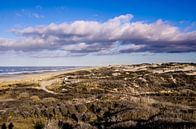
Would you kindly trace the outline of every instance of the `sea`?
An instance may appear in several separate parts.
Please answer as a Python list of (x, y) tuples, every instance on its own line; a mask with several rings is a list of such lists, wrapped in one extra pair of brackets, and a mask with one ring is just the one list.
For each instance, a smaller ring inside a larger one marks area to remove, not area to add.
[(39, 73), (48, 72), (52, 72), (66, 70), (70, 70), (84, 67), (82, 66), (40, 66), (42, 67), (38, 66), (7, 66), (9, 67), (5, 66), (0, 66), (0, 76), (12, 75), (23, 74)]

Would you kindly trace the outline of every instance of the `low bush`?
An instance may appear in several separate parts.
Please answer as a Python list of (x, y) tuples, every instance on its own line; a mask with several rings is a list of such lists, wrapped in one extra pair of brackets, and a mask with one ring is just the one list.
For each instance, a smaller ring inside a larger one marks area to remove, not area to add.
[(36, 95), (30, 97), (30, 99), (35, 103), (41, 102), (40, 101), (40, 100), (39, 96), (34, 96)]
[(34, 129), (44, 129), (45, 125), (42, 121), (37, 121), (34, 126)]
[(45, 104), (51, 104), (55, 102), (56, 100), (56, 99), (52, 97), (50, 97), (42, 99), (42, 102)]
[(17, 98), (20, 99), (29, 98), (29, 93), (27, 92), (21, 92), (23, 93), (19, 94)]

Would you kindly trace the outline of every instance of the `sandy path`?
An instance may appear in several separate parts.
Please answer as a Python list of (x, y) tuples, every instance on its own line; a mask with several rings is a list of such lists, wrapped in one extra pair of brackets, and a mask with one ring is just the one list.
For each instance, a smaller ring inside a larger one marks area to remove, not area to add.
[(53, 84), (54, 80), (50, 80), (48, 81), (42, 81), (38, 84), (40, 84), (40, 88), (39, 86), (38, 89), (41, 89), (48, 93), (55, 94), (59, 94), (55, 92), (47, 89), (47, 86), (51, 86), (49, 85)]

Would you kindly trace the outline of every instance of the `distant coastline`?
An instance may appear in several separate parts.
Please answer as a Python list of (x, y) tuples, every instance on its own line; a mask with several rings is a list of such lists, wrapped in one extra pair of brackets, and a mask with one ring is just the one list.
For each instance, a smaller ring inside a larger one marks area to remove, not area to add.
[(2, 66), (0, 68), (0, 77), (4, 76), (2, 77), (4, 77), (16, 75), (22, 75), (26, 74), (24, 75), (33, 74), (45, 73), (49, 72), (58, 72), (60, 71), (71, 70), (85, 67), (83, 66), (7, 66), (9, 67), (5, 66), (6, 67)]
[[(62, 74), (69, 72), (77, 71), (82, 70), (88, 69), (89, 68), (93, 68), (89, 66), (52, 66), (54, 69), (54, 67), (58, 68), (56, 67), (61, 67), (61, 69), (56, 69), (37, 71), (23, 72), (11, 74), (5, 74), (7, 73), (3, 74), (1, 72), (0, 77), (0, 83), (11, 83), (15, 82), (13, 83), (20, 81), (18, 82), (23, 81), (37, 81), (52, 77), (53, 76), (59, 75)], [(49, 69), (49, 66), (45, 66), (45, 68), (48, 67)], [(0, 67), (0, 69), (2, 68), (4, 67)], [(13, 66), (10, 67), (13, 68)], [(36, 68), (36, 67), (37, 66), (33, 67)], [(63, 67), (65, 68), (62, 68)]]

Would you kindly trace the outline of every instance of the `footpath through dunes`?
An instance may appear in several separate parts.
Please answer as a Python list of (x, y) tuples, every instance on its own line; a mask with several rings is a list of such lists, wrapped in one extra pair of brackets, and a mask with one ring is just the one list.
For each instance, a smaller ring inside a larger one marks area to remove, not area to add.
[(196, 129), (196, 123), (196, 64), (186, 63), (166, 63), (164, 64), (151, 64), (129, 65), (119, 65), (93, 68), (83, 69), (66, 72), (56, 73), (49, 76), (43, 74), (37, 78), (29, 75), (28, 79), (17, 81), (11, 83), (1, 82), (0, 91), (0, 125), (12, 122), (15, 129), (37, 129), (42, 127), (46, 129), (63, 129), (67, 128), (76, 129), (117, 129), (121, 128), (146, 129)]

